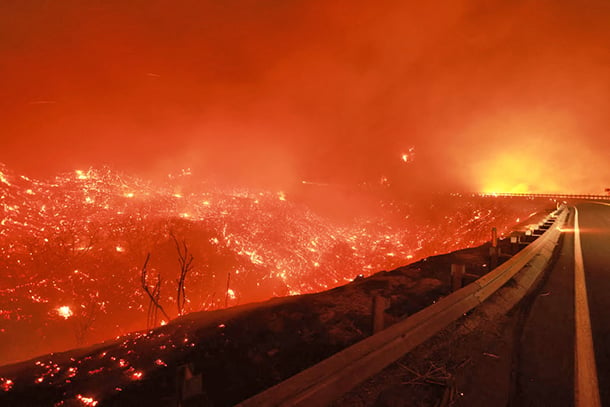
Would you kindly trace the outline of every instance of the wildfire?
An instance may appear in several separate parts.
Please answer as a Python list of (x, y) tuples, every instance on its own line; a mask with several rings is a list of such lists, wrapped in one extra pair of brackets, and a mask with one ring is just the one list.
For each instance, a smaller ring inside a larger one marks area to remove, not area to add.
[[(80, 170), (48, 181), (35, 180), (11, 173), (0, 165), (0, 220), (0, 285), (11, 289), (0, 289), (0, 318), (11, 322), (3, 336), (33, 340), (26, 328), (34, 323), (44, 331), (42, 338), (60, 329), (49, 315), (72, 318), (75, 310), (66, 305), (53, 308), (49, 304), (65, 303), (78, 304), (83, 324), (74, 324), (75, 335), (85, 341), (104, 340), (130, 329), (140, 329), (145, 325), (147, 300), (141, 288), (140, 269), (146, 253), (151, 252), (151, 284), (159, 273), (161, 283), (161, 301), (170, 311), (176, 296), (176, 254), (170, 233), (189, 246), (195, 259), (185, 285), (185, 312), (223, 308), (228, 298), (232, 305), (278, 296), (306, 294), (352, 281), (356, 275), (391, 269), (426, 256), (477, 244), (487, 239), (491, 225), (501, 228), (512, 224), (515, 218), (525, 218), (538, 204), (532, 202), (520, 209), (498, 209), (502, 202), (468, 197), (443, 198), (426, 205), (380, 200), (378, 214), (346, 224), (321, 215), (282, 192), (204, 186), (199, 190), (179, 184), (186, 176), (169, 178), (166, 184), (157, 185), (107, 169)], [(12, 357), (20, 348), (16, 346), (0, 348), (0, 360)], [(41, 338), (38, 353), (47, 350)], [(410, 148), (406, 154), (409, 162), (414, 152)], [(88, 328), (94, 324), (97, 336)], [(20, 343), (16, 338), (7, 343)], [(19, 354), (24, 359), (32, 354)]]
[(65, 305), (63, 306), (61, 306), (56, 309), (58, 315), (64, 318), (64, 319), (68, 319), (73, 316), (73, 312), (69, 306)]

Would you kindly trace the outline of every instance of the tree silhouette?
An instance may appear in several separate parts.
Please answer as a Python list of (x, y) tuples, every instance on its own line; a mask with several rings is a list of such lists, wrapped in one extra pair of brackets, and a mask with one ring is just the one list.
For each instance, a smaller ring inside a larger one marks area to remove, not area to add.
[(193, 255), (189, 253), (188, 247), (184, 239), (180, 244), (174, 234), (170, 232), (170, 234), (175, 244), (178, 255), (178, 260), (180, 268), (180, 275), (177, 280), (177, 294), (176, 303), (179, 317), (184, 314), (184, 306), (186, 301), (185, 290), (185, 277), (192, 268), (192, 263), (194, 259)]
[(162, 281), (161, 278), (160, 273), (157, 273), (157, 280), (151, 292), (147, 282), (147, 267), (151, 256), (148, 252), (144, 264), (141, 269), (141, 285), (143, 289), (149, 297), (149, 302), (147, 314), (147, 327), (156, 326), (158, 317), (158, 311), (161, 311), (165, 318), (169, 321), (170, 317), (159, 302)]

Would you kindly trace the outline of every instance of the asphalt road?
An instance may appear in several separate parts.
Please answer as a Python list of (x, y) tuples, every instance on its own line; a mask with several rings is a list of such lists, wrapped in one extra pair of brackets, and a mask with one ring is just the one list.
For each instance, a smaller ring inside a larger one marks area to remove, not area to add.
[(523, 328), (519, 353), (515, 365), (517, 376), (515, 394), (510, 404), (514, 406), (597, 406), (610, 406), (610, 204), (580, 203), (572, 210), (565, 228), (563, 245), (558, 259), (533, 303)]

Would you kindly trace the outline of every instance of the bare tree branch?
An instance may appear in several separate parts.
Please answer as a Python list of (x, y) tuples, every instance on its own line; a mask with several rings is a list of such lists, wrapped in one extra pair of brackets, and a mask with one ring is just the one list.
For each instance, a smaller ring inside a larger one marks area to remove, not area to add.
[(164, 316), (168, 321), (171, 319), (159, 302), (161, 286), (161, 279), (160, 274), (157, 274), (157, 281), (154, 287), (152, 293), (147, 283), (147, 267), (151, 256), (149, 252), (141, 269), (141, 286), (148, 296), (150, 300), (148, 313), (147, 316), (147, 323), (154, 323), (156, 326), (157, 312), (160, 310)]
[(179, 317), (184, 314), (184, 306), (186, 301), (185, 288), (185, 280), (188, 273), (192, 268), (192, 263), (194, 259), (193, 255), (189, 251), (186, 242), (183, 240), (181, 245), (180, 243), (172, 232), (169, 233), (174, 242), (178, 255), (178, 259), (180, 270), (180, 275), (177, 281), (177, 292), (176, 303)]

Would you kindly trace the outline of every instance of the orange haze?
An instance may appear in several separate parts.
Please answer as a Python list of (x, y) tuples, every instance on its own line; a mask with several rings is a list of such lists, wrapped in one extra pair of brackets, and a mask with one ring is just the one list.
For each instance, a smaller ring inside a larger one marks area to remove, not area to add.
[(297, 0), (293, 1), (251, 0), (109, 0), (7, 1), (0, 2), (0, 146), (0, 160), (11, 168), (36, 176), (103, 164), (147, 174), (159, 174), (185, 167), (224, 181), (283, 187), (302, 181), (349, 184), (378, 182), (383, 177), (398, 188), (534, 192), (599, 192), (610, 185), (609, 147), (610, 75), (610, 2), (605, 0), (575, 1), (448, 1), (434, 4), (418, 1)]

